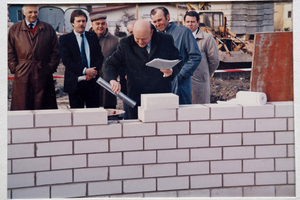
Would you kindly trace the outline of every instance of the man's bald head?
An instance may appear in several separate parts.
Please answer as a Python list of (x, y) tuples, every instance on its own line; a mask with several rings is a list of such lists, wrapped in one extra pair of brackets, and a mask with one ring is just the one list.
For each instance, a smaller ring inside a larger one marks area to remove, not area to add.
[(146, 46), (151, 40), (153, 32), (150, 22), (149, 22), (145, 20), (140, 20), (136, 21), (133, 27), (133, 33), (135, 42), (142, 48)]

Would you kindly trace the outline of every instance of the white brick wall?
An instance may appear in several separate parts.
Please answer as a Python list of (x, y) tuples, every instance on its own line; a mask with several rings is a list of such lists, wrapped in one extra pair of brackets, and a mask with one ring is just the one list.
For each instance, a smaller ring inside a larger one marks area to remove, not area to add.
[[(293, 102), (272, 102), (262, 106), (220, 105), (216, 104), (175, 106), (177, 108), (144, 109), (144, 117), (153, 117), (146, 120), (123, 120), (106, 122), (107, 118), (100, 120), (104, 113), (102, 108), (98, 109), (15, 111), (8, 112), (8, 129), (7, 133), (8, 153), (7, 157), (8, 189), (8, 198), (32, 198), (97, 197), (101, 198), (168, 197), (268, 197), (295, 196), (295, 149), (293, 107)], [(161, 114), (170, 112), (168, 116)], [(89, 119), (92, 114), (93, 120)]]

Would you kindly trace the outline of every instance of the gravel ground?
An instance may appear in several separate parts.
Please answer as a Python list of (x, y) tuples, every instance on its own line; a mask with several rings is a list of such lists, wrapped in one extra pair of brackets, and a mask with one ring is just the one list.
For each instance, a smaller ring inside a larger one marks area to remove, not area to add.
[[(215, 103), (220, 100), (221, 101), (226, 101), (235, 98), (237, 91), (246, 91), (250, 89), (250, 85), (249, 74), (239, 74), (229, 73), (225, 74), (215, 74), (211, 81), (211, 103)], [(57, 98), (58, 108), (63, 109), (69, 108), (69, 104), (68, 95), (63, 92), (63, 78), (57, 78), (55, 81), (55, 86)], [(11, 95), (13, 80), (8, 80), (8, 111), (10, 107)], [(58, 76), (64, 76), (64, 67), (61, 63), (58, 67), (57, 72), (53, 75)], [(118, 100), (117, 109), (123, 109), (122, 101)], [(9, 73), (8, 71), (8, 76), (14, 76)]]

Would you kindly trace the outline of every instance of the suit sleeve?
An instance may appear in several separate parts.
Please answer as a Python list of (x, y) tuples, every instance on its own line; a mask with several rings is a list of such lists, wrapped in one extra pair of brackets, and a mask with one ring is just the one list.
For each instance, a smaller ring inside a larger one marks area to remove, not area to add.
[[(168, 42), (169, 40), (168, 44), (167, 42), (169, 49), (170, 47), (170, 55), (169, 59), (172, 60), (174, 60), (179, 59), (180, 61), (179, 63), (175, 65), (172, 69), (173, 69), (173, 71), (172, 75), (168, 77), (171, 81), (175, 78), (180, 71), (183, 65), (182, 57), (180, 55), (179, 51), (176, 47), (174, 43), (174, 40), (172, 36), (170, 35)], [(169, 36), (168, 34), (167, 36)]]
[(187, 31), (185, 31), (184, 37), (181, 39), (184, 40), (184, 47), (188, 57), (187, 61), (184, 64), (180, 72), (181, 75), (185, 78), (189, 78), (191, 77), (201, 61), (202, 57), (199, 49), (195, 39), (192, 33), (188, 28)]
[(81, 64), (80, 59), (77, 62), (74, 58), (72, 51), (74, 51), (74, 48), (77, 48), (77, 43), (73, 43), (77, 41), (68, 41), (68, 36), (71, 36), (69, 35), (64, 35), (60, 37), (59, 42), (59, 50), (61, 55), (62, 61), (67, 71), (71, 72), (73, 74), (78, 77), (79, 76), (83, 75), (82, 73), (84, 68)]
[(121, 40), (118, 46), (116, 51), (110, 56), (107, 58), (103, 65), (103, 76), (105, 80), (109, 82), (111, 80), (116, 80), (119, 72), (121, 68), (125, 66), (124, 59), (123, 55), (122, 40)]
[(92, 58), (96, 61), (91, 63), (91, 67), (96, 67), (97, 72), (98, 71), (101, 70), (103, 62), (104, 56), (103, 58), (103, 54), (101, 50), (101, 46), (100, 45), (97, 37), (96, 34), (92, 33), (91, 39), (92, 37), (92, 43), (88, 44), (93, 47), (91, 49)]
[(18, 60), (15, 48), (14, 41), (13, 32), (13, 28), (12, 26), (9, 30), (8, 37), (8, 66), (10, 70), (10, 71), (13, 75), (15, 72), (16, 67), (18, 63)]

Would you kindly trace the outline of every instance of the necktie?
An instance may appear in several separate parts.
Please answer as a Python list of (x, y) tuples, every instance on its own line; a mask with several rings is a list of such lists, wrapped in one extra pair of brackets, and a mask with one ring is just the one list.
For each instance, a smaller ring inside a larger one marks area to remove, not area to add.
[(30, 30), (31, 29), (33, 29), (33, 24), (31, 22), (29, 25)]
[(147, 50), (147, 46), (143, 48), (143, 51), (147, 58), (148, 58), (149, 55)]
[(81, 62), (84, 67), (88, 67), (87, 59), (85, 51), (84, 39), (83, 34), (79, 35), (82, 37), (81, 46)]

